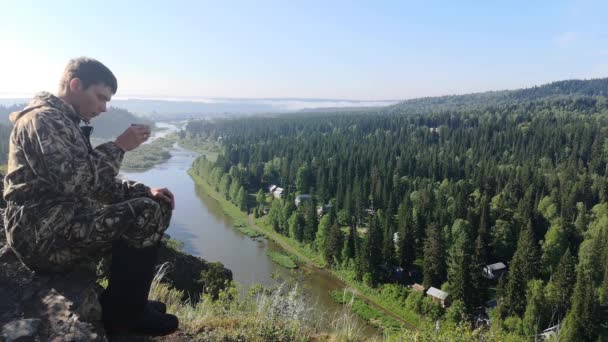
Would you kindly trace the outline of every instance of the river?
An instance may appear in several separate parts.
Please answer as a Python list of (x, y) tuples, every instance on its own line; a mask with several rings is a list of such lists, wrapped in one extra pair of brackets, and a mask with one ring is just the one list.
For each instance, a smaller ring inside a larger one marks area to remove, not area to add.
[[(224, 214), (218, 202), (203, 191), (201, 187), (197, 186), (187, 173), (193, 161), (197, 157), (196, 153), (175, 145), (171, 151), (171, 158), (166, 162), (145, 171), (124, 170), (121, 174), (125, 178), (142, 182), (151, 187), (168, 187), (176, 197), (176, 204), (171, 223), (167, 233), (184, 244), (184, 251), (210, 261), (219, 261), (232, 270), (235, 281), (246, 286), (258, 283), (271, 286), (277, 282), (273, 274), (279, 275), (279, 279), (295, 278), (303, 289), (303, 293), (316, 308), (318, 314), (326, 315), (322, 321), (329, 322), (342, 312), (343, 306), (336, 303), (330, 296), (330, 291), (343, 288), (344, 284), (328, 272), (314, 268), (310, 269), (290, 271), (274, 263), (267, 255), (267, 251), (282, 251), (281, 247), (267, 239), (252, 239), (235, 229), (232, 220)], [(357, 318), (363, 334), (370, 336), (376, 334), (376, 330)], [(156, 133), (159, 137), (177, 129), (174, 124), (156, 123), (165, 129)]]

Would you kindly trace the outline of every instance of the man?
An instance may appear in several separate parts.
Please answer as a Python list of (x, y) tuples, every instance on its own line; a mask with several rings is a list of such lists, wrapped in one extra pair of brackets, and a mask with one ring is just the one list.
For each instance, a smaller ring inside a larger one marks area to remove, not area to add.
[(114, 141), (92, 148), (89, 141), (90, 126), (79, 127), (81, 122), (87, 123), (106, 109), (106, 104), (117, 91), (117, 81), (112, 72), (98, 60), (82, 57), (70, 61), (63, 74), (57, 96), (45, 92), (38, 94), (24, 110), (10, 114), (10, 118), (14, 125), (10, 140), (8, 169), (4, 185), (4, 197), (7, 202), (5, 224), (8, 243), (23, 263), (32, 269), (41, 272), (53, 272), (70, 270), (81, 264), (88, 264), (111, 252), (109, 285), (100, 298), (103, 310), (103, 321), (108, 332), (119, 331), (151, 335), (164, 335), (174, 332), (178, 326), (177, 316), (166, 314), (164, 304), (147, 300), (154, 273), (160, 239), (168, 226), (174, 203), (173, 194), (166, 188), (150, 188), (142, 184), (116, 178), (125, 152), (135, 149), (150, 137), (149, 127), (134, 125), (128, 128)]

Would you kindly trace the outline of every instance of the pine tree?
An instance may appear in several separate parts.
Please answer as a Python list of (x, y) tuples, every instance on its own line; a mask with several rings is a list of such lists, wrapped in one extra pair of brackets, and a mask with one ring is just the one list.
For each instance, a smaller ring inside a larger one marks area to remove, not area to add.
[(343, 252), (343, 258), (344, 260), (353, 259), (355, 258), (356, 248), (356, 241), (355, 243), (356, 235), (356, 227), (352, 224), (351, 224), (348, 235), (345, 242)]
[(571, 254), (568, 248), (561, 258), (557, 268), (546, 287), (547, 300), (553, 307), (557, 318), (562, 318), (570, 306), (570, 301), (572, 293), (576, 280), (576, 259)]
[(476, 258), (480, 263), (485, 265), (489, 263), (489, 233), (488, 233), (490, 224), (489, 221), (490, 217), (489, 216), (490, 209), (488, 201), (487, 196), (483, 195), (481, 202), (481, 212), (479, 222), (479, 226), (475, 243), (475, 252)]
[(395, 247), (394, 236), (393, 221), (390, 213), (387, 213), (380, 218), (383, 225), (381, 228), (384, 232), (383, 235), (384, 239), (383, 244), (383, 261), (385, 265), (390, 266), (395, 265)]
[(454, 300), (459, 300), (464, 304), (466, 313), (471, 314), (474, 308), (472, 299), (474, 290), (471, 277), (472, 273), (471, 267), (472, 255), (472, 244), (469, 236), (471, 232), (465, 231), (461, 231), (455, 239), (454, 243), (450, 249), (448, 261), (448, 277), (450, 294)]
[(437, 224), (431, 224), (428, 229), (428, 235), (424, 245), (424, 259), (423, 282), (424, 286), (427, 287), (431, 286), (440, 287), (446, 277), (446, 270), (445, 249), (443, 239), (443, 233)]
[(324, 253), (327, 245), (327, 240), (329, 235), (329, 231), (332, 224), (331, 216), (329, 214), (324, 216), (320, 219), (319, 223), (315, 238), (315, 245), (318, 251)]
[(383, 233), (378, 219), (379, 215), (375, 215), (370, 221), (370, 225), (366, 242), (365, 250), (367, 262), (366, 269), (366, 273), (370, 273), (372, 285), (375, 286), (378, 282), (382, 280), (384, 259), (383, 261)]
[(410, 211), (404, 201), (399, 207), (398, 212), (399, 236), (399, 242), (398, 257), (400, 265), (405, 269), (409, 269), (415, 260), (415, 236), (411, 220)]
[(589, 271), (579, 268), (577, 275), (577, 279), (572, 298), (572, 304), (571, 308), (567, 314), (562, 327), (561, 336), (564, 341), (595, 341), (598, 333), (598, 329), (597, 304), (591, 275)]
[(483, 270), (487, 263), (482, 260), (484, 258), (480, 255), (483, 255), (480, 239), (479, 236), (476, 240), (475, 248), (475, 252), (472, 257), (469, 269), (470, 273), (472, 293), (470, 305), (475, 308), (480, 306), (486, 301), (488, 285), (488, 281), (483, 275)]
[(319, 223), (318, 216), (313, 202), (314, 201), (310, 200), (305, 203), (303, 208), (305, 216), (305, 222), (306, 220), (304, 235), (304, 241), (309, 242), (314, 242)]
[(234, 203), (238, 205), (238, 193), (240, 189), (241, 186), (238, 180), (233, 178), (232, 179), (229, 192), (230, 200)]
[(265, 195), (262, 189), (259, 189), (259, 190), (256, 195), (256, 202), (261, 206), (265, 204)]
[(237, 198), (236, 202), (241, 210), (246, 211), (247, 211), (248, 207), (247, 202), (247, 194), (243, 186), (241, 186), (237, 194)]
[(565, 226), (566, 224), (560, 216), (551, 222), (551, 226), (545, 235), (542, 247), (542, 264), (544, 273), (550, 273), (555, 270), (561, 258), (568, 247), (568, 235)]
[(527, 306), (522, 321), (525, 335), (531, 337), (535, 336), (547, 326), (549, 318), (549, 312), (545, 298), (543, 288), (543, 284), (542, 280), (530, 280), (527, 285), (527, 292), (526, 296)]
[(299, 242), (302, 242), (304, 237), (305, 224), (305, 220), (303, 216), (298, 209), (292, 213), (292, 215), (289, 220), (289, 234), (291, 238)]
[(341, 261), (341, 253), (343, 245), (343, 235), (341, 230), (336, 221), (332, 226), (330, 226), (329, 233), (327, 240), (326, 248), (324, 252), (324, 256), (327, 263), (330, 267), (336, 264), (340, 265)]
[(525, 230), (521, 233), (515, 254), (509, 266), (509, 274), (504, 296), (503, 301), (505, 308), (503, 312), (509, 315), (521, 316), (524, 312), (526, 305), (525, 294), (527, 282), (535, 277), (538, 273), (538, 248), (534, 240), (530, 223)]
[(230, 187), (231, 183), (231, 179), (229, 174), (224, 174), (221, 178), (221, 179), (219, 187), (219, 191), (224, 197), (225, 198), (229, 198)]

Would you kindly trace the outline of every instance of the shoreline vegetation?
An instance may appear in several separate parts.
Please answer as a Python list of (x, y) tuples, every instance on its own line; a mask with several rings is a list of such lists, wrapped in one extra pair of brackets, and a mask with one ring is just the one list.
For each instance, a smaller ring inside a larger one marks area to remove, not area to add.
[[(348, 286), (349, 301), (343, 301), (332, 295), (336, 302), (350, 306), (352, 311), (366, 322), (382, 331), (396, 331), (402, 329), (416, 329), (420, 319), (416, 314), (408, 312), (404, 315), (403, 310), (395, 312), (381, 303), (371, 291), (363, 289), (361, 285), (354, 282), (341, 274), (327, 268), (320, 255), (316, 254), (309, 248), (301, 246), (296, 242), (278, 234), (263, 223), (263, 218), (254, 219), (252, 215), (248, 215), (226, 199), (201, 177), (196, 175), (191, 168), (188, 173), (197, 185), (202, 186), (208, 195), (217, 201), (225, 214), (229, 216), (235, 223), (235, 227), (240, 231), (249, 236), (245, 231), (255, 231), (278, 244), (285, 250), (283, 256), (291, 260), (297, 260), (299, 264), (303, 264), (307, 266), (325, 270), (329, 272)], [(269, 254), (270, 258), (282, 266), (287, 267), (278, 261)], [(406, 317), (412, 319), (412, 323), (399, 317)], [(244, 227), (244, 222), (248, 223)]]
[(122, 170), (139, 171), (147, 170), (157, 165), (165, 162), (171, 158), (170, 150), (175, 143), (175, 139), (169, 136), (167, 137), (158, 138), (151, 142), (143, 145), (132, 151), (126, 152), (122, 165)]

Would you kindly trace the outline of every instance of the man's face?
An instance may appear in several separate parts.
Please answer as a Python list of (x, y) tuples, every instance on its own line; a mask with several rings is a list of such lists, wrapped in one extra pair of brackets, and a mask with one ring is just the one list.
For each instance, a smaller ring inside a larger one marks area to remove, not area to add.
[(92, 119), (101, 113), (106, 111), (106, 104), (111, 100), (112, 92), (111, 88), (103, 84), (94, 84), (83, 90), (81, 85), (74, 93), (72, 104), (84, 121), (88, 123)]

